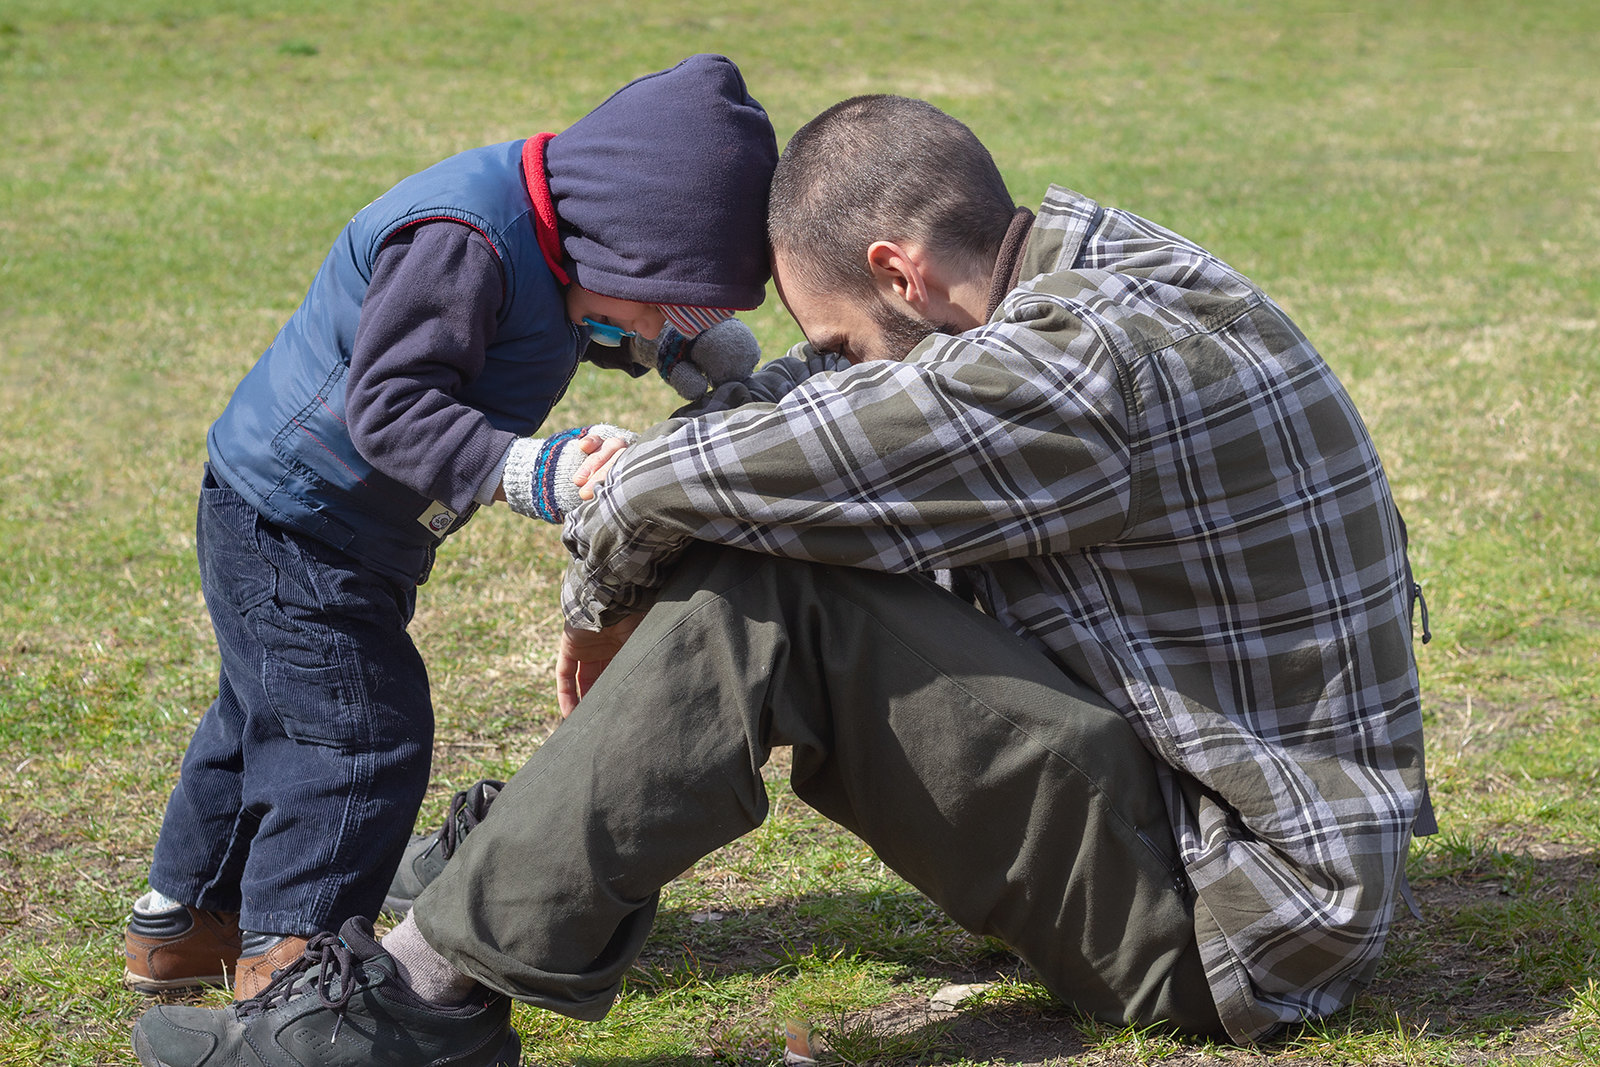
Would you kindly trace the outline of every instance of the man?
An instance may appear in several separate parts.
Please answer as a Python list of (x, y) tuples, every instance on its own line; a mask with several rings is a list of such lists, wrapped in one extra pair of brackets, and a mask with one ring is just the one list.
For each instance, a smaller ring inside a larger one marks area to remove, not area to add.
[[(229, 1050), (251, 1029), (327, 1033), (343, 1015), (386, 1016), (431, 1053), (477, 1064), (503, 1046), (506, 995), (585, 1019), (603, 1016), (648, 933), (659, 889), (701, 856), (760, 824), (767, 806), (759, 771), (773, 745), (793, 745), (795, 793), (846, 827), (968, 929), (1005, 939), (1058, 997), (1102, 1018), (1246, 1040), (1346, 1005), (1373, 974), (1393, 914), (1411, 834), (1429, 831), (1403, 531), (1372, 441), (1334, 375), (1281, 310), (1247, 280), (1199, 247), (1147, 221), (1053, 186), (1037, 214), (1014, 208), (989, 153), (961, 123), (917, 100), (865, 96), (836, 105), (794, 135), (775, 174), (768, 222), (776, 284), (813, 348), (713, 394), (698, 416), (661, 425), (623, 453), (593, 501), (570, 514), (560, 701), (569, 718), (498, 796), (492, 809), (380, 948), (356, 925), (306, 959), (249, 1018), (146, 1015), (134, 1035), (147, 1063), (210, 1062), (170, 1056), (186, 1027)], [(316, 979), (350, 998), (330, 1006), (307, 992)]]

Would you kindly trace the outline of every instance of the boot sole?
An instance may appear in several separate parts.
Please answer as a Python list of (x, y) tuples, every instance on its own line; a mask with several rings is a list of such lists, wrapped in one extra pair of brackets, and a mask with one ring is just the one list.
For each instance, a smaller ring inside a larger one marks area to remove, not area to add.
[(123, 980), (124, 985), (138, 992), (152, 994), (213, 987), (226, 987), (229, 981), (227, 975), (201, 976), (191, 976), (162, 980), (136, 974), (125, 968)]
[[(512, 1028), (490, 1067), (520, 1067), (521, 1059), (521, 1043), (517, 1031)], [(171, 1067), (155, 1054), (140, 1026), (136, 1022), (132, 1030), (132, 1045), (143, 1067)]]

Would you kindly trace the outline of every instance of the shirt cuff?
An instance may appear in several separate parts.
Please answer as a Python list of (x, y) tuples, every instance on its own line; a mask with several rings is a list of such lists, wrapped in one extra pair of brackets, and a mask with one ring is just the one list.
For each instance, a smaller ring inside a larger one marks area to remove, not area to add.
[(497, 464), (485, 479), (478, 489), (474, 497), (475, 501), (482, 506), (489, 506), (494, 503), (496, 491), (500, 488), (511, 450), (515, 443), (514, 440), (502, 455)]

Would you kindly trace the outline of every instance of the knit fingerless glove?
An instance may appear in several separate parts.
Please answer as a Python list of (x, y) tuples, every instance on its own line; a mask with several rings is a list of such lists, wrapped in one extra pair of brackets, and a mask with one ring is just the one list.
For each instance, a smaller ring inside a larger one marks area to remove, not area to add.
[(583, 436), (595, 436), (605, 439), (620, 439), (632, 445), (637, 435), (630, 431), (608, 424), (595, 424), (566, 430), (547, 438), (518, 438), (508, 452), (502, 482), (508, 504), (517, 513), (556, 524), (564, 522), (566, 515), (581, 502), (578, 488), (571, 479), (588, 455), (575, 445)]

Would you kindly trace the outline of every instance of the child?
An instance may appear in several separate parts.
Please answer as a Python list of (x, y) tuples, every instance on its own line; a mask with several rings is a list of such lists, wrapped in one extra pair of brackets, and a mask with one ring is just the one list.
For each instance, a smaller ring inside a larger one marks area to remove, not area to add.
[[(149, 875), (150, 891), (135, 904), (126, 935), (126, 982), (148, 993), (232, 980), (236, 999), (249, 999), (318, 932), (378, 912), (426, 790), (434, 720), (424, 664), (405, 631), (441, 540), (465, 524), (477, 507), (505, 498), (516, 511), (559, 523), (578, 497), (572, 477), (591, 452), (609, 455), (626, 432), (603, 426), (533, 438), (583, 358), (637, 372), (661, 336), (662, 370), (680, 390), (695, 335), (762, 301), (769, 272), (765, 238), (766, 193), (778, 152), (771, 124), (728, 58), (700, 54), (624, 87), (565, 132), (463, 152), (404, 180), (356, 214), (335, 242), (301, 305), (245, 378), (211, 430), (197, 525), (197, 558), (222, 661), (218, 696), (196, 727), (165, 816)], [(730, 372), (703, 358), (700, 386), (748, 369), (753, 357)]]

